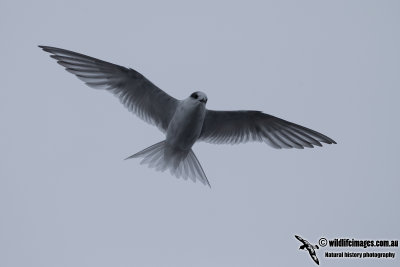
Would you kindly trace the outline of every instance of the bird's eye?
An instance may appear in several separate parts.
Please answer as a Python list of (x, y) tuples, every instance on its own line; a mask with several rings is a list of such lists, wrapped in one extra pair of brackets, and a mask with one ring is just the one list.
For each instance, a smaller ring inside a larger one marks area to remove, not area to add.
[(197, 99), (198, 97), (197, 93), (193, 93), (191, 96), (192, 98)]

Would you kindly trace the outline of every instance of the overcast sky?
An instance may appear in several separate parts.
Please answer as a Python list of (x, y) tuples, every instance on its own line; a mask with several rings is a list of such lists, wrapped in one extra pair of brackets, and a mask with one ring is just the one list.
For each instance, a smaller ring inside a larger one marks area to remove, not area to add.
[[(199, 1), (192, 3), (184, 1), (22, 1), (0, 0), (1, 62), (0, 123), (0, 266), (9, 267), (104, 267), (108, 266), (207, 267), (315, 266), (307, 252), (297, 250), (301, 243), (294, 238), (295, 233), (315, 244), (319, 238), (400, 239), (399, 101), (400, 75), (400, 1), (296, 1)], [(164, 139), (163, 134), (155, 127), (145, 123), (129, 112), (108, 92), (92, 89), (65, 71), (36, 45), (49, 45), (72, 50), (135, 69), (174, 97), (182, 99), (199, 89), (208, 95), (207, 107), (213, 109), (255, 109), (315, 129), (336, 140), (339, 144), (303, 150), (276, 150), (260, 143), (231, 146), (197, 143), (193, 148), (213, 188), (177, 179), (168, 173), (155, 172), (135, 160), (123, 161), (126, 157)], [(321, 266), (400, 266), (400, 249), (343, 249), (339, 251), (396, 251), (396, 259), (328, 259), (323, 252), (334, 250), (326, 247), (317, 251)]]

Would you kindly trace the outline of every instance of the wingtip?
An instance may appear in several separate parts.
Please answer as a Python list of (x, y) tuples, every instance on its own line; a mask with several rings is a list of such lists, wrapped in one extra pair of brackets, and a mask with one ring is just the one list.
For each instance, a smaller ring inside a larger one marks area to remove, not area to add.
[(332, 145), (330, 144), (337, 144), (337, 142), (332, 139), (328, 139), (330, 140), (324, 141), (324, 143)]
[[(204, 178), (206, 179), (198, 179), (203, 185), (208, 186), (211, 190), (211, 186), (210, 182), (209, 182), (207, 177), (205, 176)], [(195, 180), (194, 182), (196, 182)]]
[(58, 49), (59, 51), (60, 49), (55, 47), (42, 45), (38, 45), (38, 47), (45, 51), (45, 52), (52, 53)]
[(125, 160), (131, 159), (136, 157), (134, 156), (137, 154), (133, 154), (135, 155), (132, 155), (124, 159)]
[(46, 52), (49, 52), (50, 54), (50, 48), (52, 47), (42, 45), (38, 45), (39, 48)]

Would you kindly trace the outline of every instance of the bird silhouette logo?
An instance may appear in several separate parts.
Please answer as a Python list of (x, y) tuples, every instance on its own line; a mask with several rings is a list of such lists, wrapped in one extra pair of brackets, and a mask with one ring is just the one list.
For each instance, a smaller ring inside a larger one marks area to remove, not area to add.
[(316, 255), (315, 249), (319, 249), (318, 245), (313, 245), (311, 244), (306, 240), (297, 235), (294, 236), (300, 241), (304, 244), (300, 246), (299, 249), (306, 250), (308, 251), (311, 257), (317, 265), (319, 265), (319, 261)]

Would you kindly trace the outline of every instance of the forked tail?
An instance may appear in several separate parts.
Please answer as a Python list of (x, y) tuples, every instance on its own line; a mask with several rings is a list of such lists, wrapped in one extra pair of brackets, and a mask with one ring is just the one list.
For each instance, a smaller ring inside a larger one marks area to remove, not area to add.
[(199, 162), (194, 153), (191, 149), (189, 151), (185, 150), (180, 150), (170, 147), (164, 140), (151, 146), (125, 159), (138, 158), (142, 158), (140, 163), (148, 165), (150, 168), (154, 168), (158, 171), (164, 171), (169, 169), (170, 173), (178, 178), (182, 178), (186, 180), (189, 178), (195, 183), (197, 179), (204, 184), (211, 187), (209, 182)]

